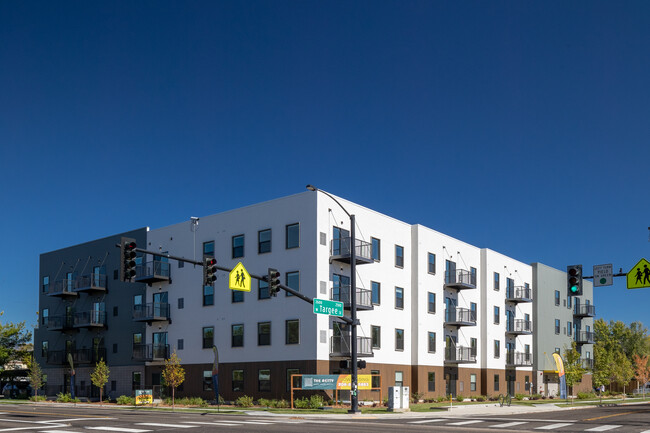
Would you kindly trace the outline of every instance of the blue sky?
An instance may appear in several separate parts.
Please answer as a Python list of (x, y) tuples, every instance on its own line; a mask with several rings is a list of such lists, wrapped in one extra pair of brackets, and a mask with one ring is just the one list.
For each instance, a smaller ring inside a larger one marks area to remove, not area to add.
[[(588, 271), (595, 264), (609, 263), (626, 271), (642, 257), (650, 258), (648, 231), (650, 224), (650, 55), (650, 2), (552, 1), (503, 2), (361, 1), (194, 1), (0, 2), (0, 228), (5, 247), (0, 250), (0, 310), (6, 311), (2, 320), (36, 322), (39, 254), (143, 226), (157, 227), (303, 191), (307, 183), (407, 222), (422, 224), (477, 246), (488, 247), (525, 262), (539, 261), (559, 269), (581, 262)], [(595, 302), (599, 318), (649, 322), (650, 289), (628, 290), (619, 278), (612, 287), (596, 288)]]

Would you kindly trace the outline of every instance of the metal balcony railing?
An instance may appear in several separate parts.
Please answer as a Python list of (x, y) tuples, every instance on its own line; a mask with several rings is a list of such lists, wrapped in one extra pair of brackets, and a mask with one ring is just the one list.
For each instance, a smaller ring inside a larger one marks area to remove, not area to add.
[(462, 290), (467, 289), (476, 289), (477, 285), (476, 278), (476, 274), (465, 270), (459, 269), (453, 272), (445, 271), (445, 288), (450, 289)]
[(532, 366), (533, 362), (532, 361), (532, 353), (520, 352), (510, 351), (506, 353), (506, 364), (510, 366)]
[(63, 365), (68, 363), (67, 358), (68, 352), (64, 350), (57, 351), (48, 351), (46, 355), (46, 363), (54, 365)]
[(575, 333), (575, 340), (577, 344), (593, 344), (595, 341), (593, 332), (580, 331)]
[(147, 283), (169, 281), (170, 277), (170, 264), (171, 263), (159, 260), (153, 260), (140, 265), (136, 265), (136, 274), (135, 281)]
[(515, 287), (511, 287), (506, 289), (506, 301), (509, 302), (515, 303), (532, 302), (532, 290), (530, 287), (520, 286)]
[(445, 363), (455, 364), (468, 363), (476, 363), (476, 351), (473, 347), (455, 346), (445, 348)]
[(67, 330), (74, 329), (74, 319), (72, 314), (67, 315), (57, 316), (52, 316), (48, 317), (47, 325), (47, 329), (53, 331), (63, 331)]
[(170, 321), (170, 304), (157, 302), (155, 303), (151, 303), (135, 305), (133, 311), (133, 320), (143, 322)]
[(74, 290), (77, 292), (104, 292), (106, 288), (107, 279), (105, 274), (97, 273), (92, 273), (90, 274), (84, 275), (78, 278), (75, 285)]
[[(332, 289), (330, 295), (330, 299), (336, 301), (344, 302), (344, 308), (348, 309), (351, 308), (351, 285), (341, 285), (337, 286), (335, 285)], [(371, 290), (364, 289), (356, 287), (356, 301), (357, 309), (362, 310), (368, 310), (373, 308), (371, 298), (372, 294)]]
[(74, 314), (74, 321), (73, 326), (79, 328), (101, 328), (106, 326), (106, 315), (105, 311), (92, 310), (88, 311), (80, 312)]
[(595, 306), (590, 304), (579, 305), (577, 304), (574, 308), (574, 316), (579, 317), (595, 317)]
[[(331, 240), (330, 245), (330, 252), (331, 260), (340, 261), (346, 263), (350, 263), (351, 259), (351, 237), (346, 237), (344, 238), (336, 238)], [(355, 246), (356, 264), (362, 264), (373, 263), (372, 254), (372, 247), (371, 243), (356, 239)]]
[(507, 326), (506, 333), (514, 335), (527, 335), (532, 334), (532, 321), (527, 321), (523, 319), (514, 319), (507, 322)]
[(49, 286), (48, 293), (49, 296), (66, 297), (75, 297), (79, 295), (75, 290), (76, 285), (75, 280), (71, 279), (63, 279), (55, 282), (54, 284)]
[(464, 308), (452, 308), (445, 310), (445, 325), (462, 326), (476, 326), (477, 320), (477, 316), (476, 311), (471, 310)]
[(75, 364), (94, 364), (98, 362), (102, 359), (106, 362), (106, 348), (102, 347), (92, 349), (78, 349), (72, 352), (73, 360)]
[(588, 370), (593, 370), (594, 366), (594, 360), (589, 358), (583, 358), (582, 360), (581, 358), (581, 363), (582, 367)]
[(133, 353), (132, 358), (136, 360), (145, 361), (158, 361), (168, 359), (170, 355), (170, 350), (168, 344), (133, 344)]
[[(330, 357), (351, 357), (351, 336), (347, 335), (343, 335), (341, 336), (332, 336), (330, 342)], [(361, 337), (357, 336), (357, 357), (370, 357), (374, 356), (372, 349), (372, 341), (370, 337)]]

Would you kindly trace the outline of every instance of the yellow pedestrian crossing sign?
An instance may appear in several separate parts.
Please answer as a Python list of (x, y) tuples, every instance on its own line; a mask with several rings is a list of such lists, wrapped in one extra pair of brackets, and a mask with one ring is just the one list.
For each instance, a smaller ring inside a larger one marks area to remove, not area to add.
[(251, 292), (251, 276), (240, 261), (232, 270), (229, 275), (229, 288), (232, 290), (244, 291)]
[(627, 274), (627, 288), (630, 289), (646, 288), (650, 287), (650, 263), (643, 257)]

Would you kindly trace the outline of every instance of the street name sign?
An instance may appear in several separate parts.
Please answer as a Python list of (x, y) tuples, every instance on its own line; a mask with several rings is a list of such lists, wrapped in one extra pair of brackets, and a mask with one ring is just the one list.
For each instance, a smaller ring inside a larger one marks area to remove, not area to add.
[(593, 265), (593, 283), (594, 287), (603, 286), (609, 286), (613, 284), (613, 264), (605, 264), (601, 265)]
[(251, 292), (251, 276), (240, 261), (232, 270), (229, 275), (229, 287), (231, 290), (244, 291)]
[(322, 314), (335, 316), (342, 317), (344, 308), (343, 302), (327, 300), (315, 298), (313, 301), (313, 312), (316, 314)]
[(650, 287), (650, 263), (643, 257), (627, 274), (627, 288), (630, 289), (646, 288)]

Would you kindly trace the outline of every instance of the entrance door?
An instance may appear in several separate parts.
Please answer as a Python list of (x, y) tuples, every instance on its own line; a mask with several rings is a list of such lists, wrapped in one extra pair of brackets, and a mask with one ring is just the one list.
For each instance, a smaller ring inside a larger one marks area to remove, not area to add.
[(457, 383), (458, 377), (457, 368), (449, 367), (445, 367), (446, 394), (446, 397), (450, 395), (455, 399), (457, 395)]
[(153, 310), (153, 316), (156, 317), (166, 316), (167, 307), (168, 301), (168, 292), (162, 292), (153, 294), (153, 303), (154, 301)]
[(338, 227), (333, 227), (333, 234), (332, 255), (350, 254), (349, 247), (349, 238), (350, 236), (349, 231)]
[(510, 371), (506, 371), (507, 391), (507, 392), (510, 396), (514, 396), (515, 394), (515, 381), (516, 375), (514, 372)]

